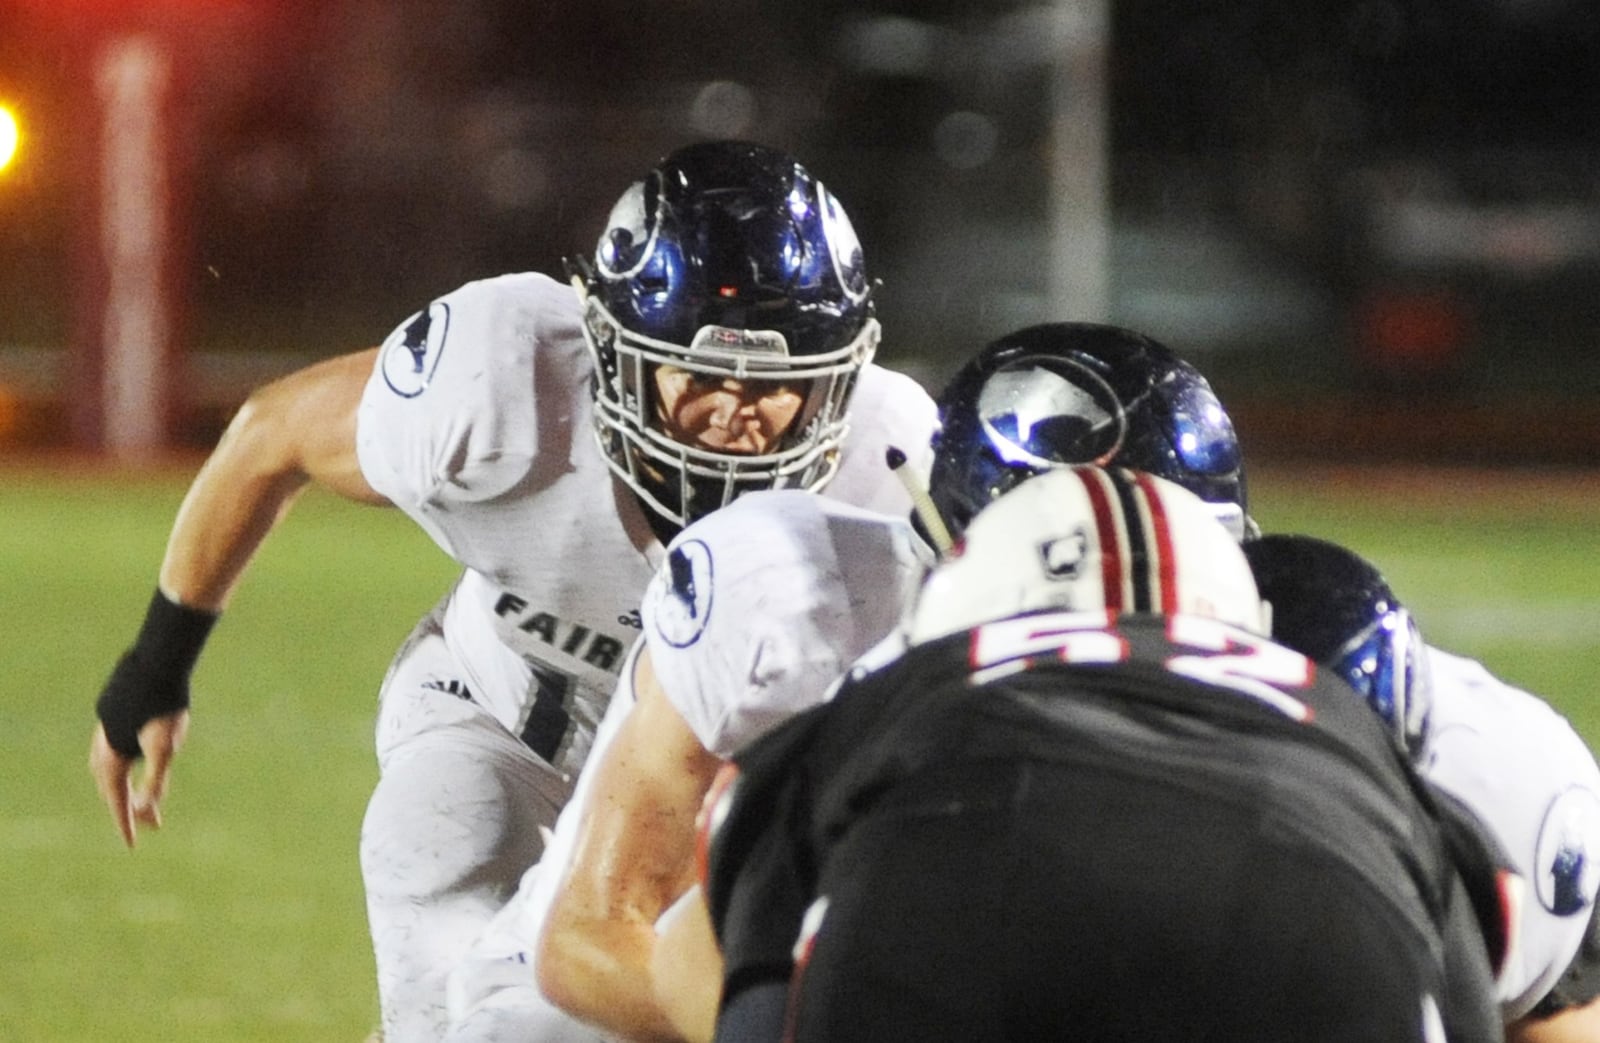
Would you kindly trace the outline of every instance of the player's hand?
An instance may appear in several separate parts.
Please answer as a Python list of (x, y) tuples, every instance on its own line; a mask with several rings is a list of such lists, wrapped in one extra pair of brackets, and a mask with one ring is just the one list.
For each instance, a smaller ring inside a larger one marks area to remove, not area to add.
[(91, 740), (89, 768), (101, 796), (127, 846), (134, 847), (138, 823), (157, 830), (161, 825), (160, 804), (166, 793), (172, 759), (182, 745), (189, 725), (189, 710), (151, 719), (139, 730), (139, 742), (147, 763), (140, 778), (134, 779), (137, 758), (127, 757), (113, 749), (107, 739), (103, 725), (97, 724)]

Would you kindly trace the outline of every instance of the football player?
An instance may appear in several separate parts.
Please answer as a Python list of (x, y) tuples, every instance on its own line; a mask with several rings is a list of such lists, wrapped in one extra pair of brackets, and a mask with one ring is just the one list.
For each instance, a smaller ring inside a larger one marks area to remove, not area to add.
[[(1062, 323), (1022, 330), (990, 345), (957, 374), (940, 396), (942, 427), (933, 471), (932, 496), (958, 532), (962, 523), (997, 494), (1039, 471), (1075, 463), (1112, 461), (1169, 477), (1204, 497), (1216, 517), (1237, 536), (1254, 529), (1246, 512), (1244, 469), (1232, 424), (1202, 375), (1160, 345), (1131, 331), (1089, 324)], [(1439, 702), (1470, 715), (1484, 707), (1479, 697), (1503, 688), (1477, 666), (1430, 649), (1427, 657), (1459, 667)], [(1507, 745), (1502, 755), (1512, 762), (1530, 757), (1543, 736), (1570, 751), (1574, 741), (1571, 728), (1531, 696), (1523, 705), (1543, 709), (1525, 713), (1526, 738)], [(1427, 767), (1439, 773), (1456, 770), (1491, 779), (1500, 762), (1486, 749), (1431, 758)], [(1527, 873), (1535, 863), (1530, 820), (1524, 824), (1520, 845), (1504, 834), (1500, 840), (1519, 854), (1517, 865)], [(1581, 912), (1592, 911), (1592, 889), (1582, 876), (1567, 900)], [(603, 900), (585, 914), (593, 927), (604, 923)], [(604, 882), (624, 887), (628, 876), (613, 872)], [(1552, 781), (1545, 798), (1558, 798), (1565, 788)], [(1531, 796), (1523, 807), (1536, 818), (1540, 806)], [(1465, 734), (1498, 735), (1495, 728), (1481, 726)], [(1508, 1018), (1526, 1024), (1513, 1004), (1506, 1008)], [(1549, 966), (1560, 966), (1574, 955), (1570, 948)], [(614, 806), (609, 800), (595, 814), (609, 815)], [(629, 915), (648, 921), (636, 904)], [(1505, 702), (1515, 690), (1503, 690), (1497, 702)], [(1524, 953), (1535, 947), (1524, 941), (1517, 947)], [(693, 989), (682, 989), (676, 997), (693, 996)], [(580, 869), (573, 879), (591, 879)], [(663, 970), (679, 970), (669, 959)], [(1524, 917), (1525, 929), (1538, 922)]]
[(1494, 679), (1481, 666), (1424, 645), (1418, 627), (1375, 566), (1347, 548), (1310, 536), (1271, 534), (1243, 546), (1262, 596), (1272, 607), (1272, 638), (1324, 665), (1364, 694), (1399, 746), (1419, 764), (1425, 776), (1491, 835), (1529, 887), (1519, 902), (1515, 942), (1497, 979), (1497, 993), (1510, 1040), (1579, 1043), (1600, 1039), (1600, 917), (1594, 898), (1600, 871), (1600, 767), (1582, 738), (1542, 700)]
[(1496, 889), (1484, 852), (1463, 858), (1382, 724), (1340, 680), (1317, 673), (1305, 657), (1265, 639), (1266, 617), (1241, 549), (1195, 495), (1159, 478), (1113, 468), (1055, 469), (1017, 484), (971, 518), (958, 553), (937, 565), (914, 601), (905, 654), (884, 668), (850, 678), (829, 702), (797, 716), (734, 756), (736, 768), (709, 813), (706, 894), (727, 966), (717, 1038), (792, 1040), (1276, 1039), (1430, 1042), (1501, 1039), (1485, 948), (1462, 878)]
[[(669, 1009), (681, 990), (655, 966), (658, 920), (694, 883), (694, 819), (724, 757), (817, 700), (851, 663), (892, 630), (931, 556), (903, 514), (868, 512), (826, 498), (777, 491), (754, 493), (688, 527), (673, 543), (640, 608), (646, 629), (599, 730), (593, 755), (545, 853), (463, 968), (460, 987), (451, 990), (457, 1040), (544, 1039), (561, 1020), (550, 1000), (584, 1021), (623, 1038), (670, 1038), (676, 1033)], [(553, 917), (544, 952), (538, 945), (548, 914)], [(697, 986), (715, 991), (714, 971)]]
[[(747, 497), (736, 514), (705, 519), (679, 537), (708, 560), (752, 563), (699, 575), (694, 588), (708, 602), (706, 636), (685, 644), (663, 635), (658, 612), (693, 600), (658, 595), (689, 573), (659, 575), (643, 608), (646, 651), (622, 683), (633, 691), (612, 701), (622, 754), (597, 756), (580, 789), (604, 797), (576, 800), (563, 816), (552, 854), (524, 882), (524, 895), (504, 912), (476, 955), (478, 990), (459, 990), (461, 1017), (482, 1022), (520, 1008), (531, 1022), (543, 1002), (525, 970), (533, 962), (554, 997), (592, 1022), (628, 1034), (658, 1032), (674, 1004), (696, 996), (695, 988), (654, 987), (655, 923), (687, 881), (690, 823), (718, 763), (774, 723), (823, 697), (822, 670), (768, 676), (748, 663), (810, 659), (839, 673), (855, 651), (884, 637), (900, 605), (907, 560), (902, 552), (880, 562), (884, 547), (904, 545), (905, 516), (842, 518), (825, 502), (797, 511), (774, 496)], [(1202, 376), (1163, 346), (1132, 331), (1106, 326), (1079, 326), (1071, 355), (1048, 356), (1064, 375), (1049, 386), (1011, 379), (1013, 360), (1035, 358), (1043, 331), (1022, 331), (985, 349), (953, 379), (941, 398), (946, 408), (932, 471), (934, 494), (958, 526), (981, 499), (1009, 486), (1007, 477), (967, 450), (986, 437), (977, 428), (1011, 409), (1028, 417), (1028, 452), (1062, 463), (1111, 461), (1167, 475), (1185, 471), (1214, 485), (1212, 511), (1236, 532), (1243, 532), (1243, 477), (1231, 424)], [(773, 574), (795, 576), (796, 597), (776, 597), (759, 564), (764, 553)], [(818, 590), (835, 595), (824, 625), (813, 618)], [(541, 958), (536, 945), (551, 901), (558, 900)], [(841, 587), (835, 576), (875, 578), (864, 586)], [(972, 393), (991, 373), (999, 375), (983, 396)], [(891, 562), (902, 580), (879, 578)], [(575, 854), (561, 890), (562, 860)], [(1092, 424), (1076, 419), (1092, 407), (1098, 411)], [(681, 969), (669, 960), (660, 969), (672, 975)]]
[(381, 774), (361, 828), (360, 856), (377, 965), (384, 1037), (391, 1043), (440, 1039), (446, 1029), (446, 976), (541, 854), (542, 836), (567, 800), (638, 630), (638, 600), (675, 532), (753, 489), (812, 491), (891, 513), (909, 509), (906, 493), (881, 467), (886, 445), (925, 446), (935, 418), (931, 399), (911, 380), (871, 364), (880, 335), (859, 243), (840, 201), (793, 157), (755, 144), (713, 141), (672, 153), (618, 199), (592, 258), (574, 263), (570, 283), (527, 272), (472, 282), (438, 298), (400, 324), (380, 347), (321, 362), (254, 391), (196, 477), (176, 518), (145, 621), (100, 695), (89, 766), (120, 835), (132, 846), (139, 826), (158, 826), (171, 763), (189, 726), (189, 673), (255, 551), (306, 485), (407, 512), (464, 571), (404, 642), (381, 687), (375, 739)]
[[(1565, 719), (1545, 702), (1494, 677), (1481, 664), (1430, 646), (1419, 646), (1431, 683), (1436, 742), (1419, 767), (1428, 779), (1465, 802), (1490, 829), (1520, 875), (1537, 884), (1538, 903), (1529, 902), (1499, 987), (1503, 1012), (1513, 1040), (1569, 1043), (1600, 1038), (1600, 1000), (1594, 999), (1600, 968), (1600, 939), (1583, 929), (1594, 920), (1600, 873), (1600, 828), (1587, 810), (1600, 792), (1594, 755)], [(999, 341), (971, 361), (939, 398), (944, 440), (961, 431), (959, 445), (940, 445), (934, 472), (963, 457), (962, 480), (933, 481), (931, 492), (942, 513), (958, 523), (1000, 490), (1093, 449), (1096, 431), (1103, 442), (1137, 450), (1134, 462), (1120, 461), (1170, 478), (1206, 500), (1233, 532), (1248, 540), (1259, 533), (1248, 512), (1242, 457), (1231, 423), (1197, 371), (1132, 341), (1121, 345), (1104, 326), (1066, 323), (1037, 327)], [(1099, 355), (1121, 357), (1134, 372), (1118, 377), (1125, 409), (1107, 411), (1103, 405), (1104, 365), (1063, 367), (1061, 358), (1083, 362), (1082, 347), (1099, 343)], [(1053, 431), (1068, 432), (1065, 451), (1052, 453)]]

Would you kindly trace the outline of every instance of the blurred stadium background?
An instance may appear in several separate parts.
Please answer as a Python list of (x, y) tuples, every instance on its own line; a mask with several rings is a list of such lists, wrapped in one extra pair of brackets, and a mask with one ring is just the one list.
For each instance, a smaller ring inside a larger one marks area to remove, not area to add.
[(1232, 411), (1251, 461), (1253, 506), (1266, 527), (1345, 539), (1381, 564), (1433, 638), (1552, 698), (1595, 744), (1600, 705), (1588, 691), (1600, 648), (1600, 245), (1600, 26), (1585, 0), (1336, 0), (1308, 7), (1246, 0), (1175, 5), (1148, 0), (853, 0), (523, 4), (500, 0), (0, 0), (0, 113), (0, 149), (0, 565), (6, 577), (0, 840), (0, 1040), (359, 1040), (374, 1015), (354, 842), (372, 767), (370, 698), (393, 646), (450, 575), (440, 556), (400, 518), (311, 496), (264, 553), (196, 677), (202, 715), (177, 777), (167, 831), (123, 853), (82, 769), (91, 698), (143, 609), (170, 519), (193, 468), (250, 386), (308, 361), (374, 343), (430, 297), (472, 278), (528, 268), (556, 271), (564, 254), (587, 251), (622, 185), (684, 140), (739, 135), (791, 149), (843, 197), (862, 233), (887, 335), (881, 358), (936, 386), (969, 349), (1020, 324), (1064, 318), (1106, 319), (1147, 330), (1202, 366)]

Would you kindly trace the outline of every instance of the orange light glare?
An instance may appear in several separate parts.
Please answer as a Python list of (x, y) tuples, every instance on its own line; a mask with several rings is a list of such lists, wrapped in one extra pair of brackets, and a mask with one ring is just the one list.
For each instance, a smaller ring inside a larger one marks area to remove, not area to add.
[(8, 168), (16, 154), (20, 138), (20, 132), (16, 118), (9, 109), (0, 105), (0, 173)]

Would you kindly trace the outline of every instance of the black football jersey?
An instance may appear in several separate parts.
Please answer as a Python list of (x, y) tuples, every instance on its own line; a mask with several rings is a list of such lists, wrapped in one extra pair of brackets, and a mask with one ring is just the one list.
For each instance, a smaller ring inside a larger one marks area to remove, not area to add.
[(1461, 876), (1478, 882), (1473, 892), (1493, 893), (1496, 861), (1469, 830), (1445, 829), (1448, 812), (1414, 772), (1360, 696), (1295, 652), (1215, 621), (1185, 617), (1048, 613), (995, 623), (918, 646), (878, 671), (846, 681), (832, 701), (798, 716), (734, 757), (739, 773), (722, 798), (707, 845), (706, 894), (732, 986), (741, 975), (770, 975), (788, 964), (821, 867), (840, 838), (889, 791), (915, 785), (919, 773), (960, 761), (1069, 760), (1114, 771), (1158, 773), (1206, 798), (1245, 800), (1311, 844), (1335, 845), (1346, 862), (1380, 888), (1406, 887), (1422, 899), (1405, 903), (1430, 931)]

